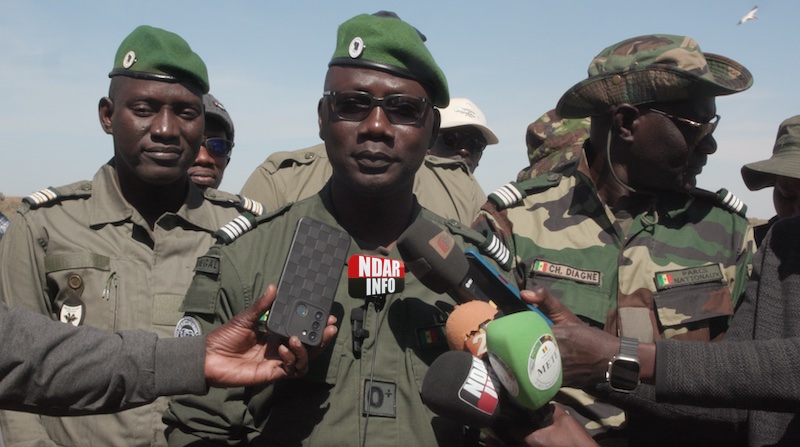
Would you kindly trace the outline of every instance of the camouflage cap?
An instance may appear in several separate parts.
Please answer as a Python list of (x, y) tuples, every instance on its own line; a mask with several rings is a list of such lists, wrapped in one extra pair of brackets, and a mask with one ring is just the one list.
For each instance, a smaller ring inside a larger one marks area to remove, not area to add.
[(772, 155), (769, 159), (747, 164), (742, 167), (741, 174), (745, 184), (752, 191), (758, 190), (775, 185), (776, 176), (781, 176), (800, 179), (800, 115), (796, 115), (783, 121), (779, 127)]
[(571, 88), (561, 97), (556, 108), (558, 114), (565, 118), (577, 118), (602, 114), (608, 111), (611, 106), (624, 103), (635, 105), (653, 102), (678, 101), (694, 97), (720, 96), (743, 91), (749, 88), (753, 82), (752, 74), (742, 65), (723, 56), (702, 52), (696, 41), (690, 37), (670, 35), (646, 35), (625, 40), (603, 50), (591, 63), (588, 71), (589, 77)]
[(349, 66), (362, 67), (384, 71), (402, 77), (415, 80), (424, 85), (430, 91), (432, 103), (439, 107), (446, 107), (449, 102), (449, 92), (446, 78), (427, 48), (419, 32), (413, 27), (390, 13), (383, 12), (378, 15), (363, 14), (352, 18), (339, 26), (336, 48), (328, 66)]
[(526, 143), (528, 150), (529, 165), (518, 173), (516, 181), (521, 182), (545, 173), (558, 172), (580, 159), (584, 142), (589, 136), (590, 118), (570, 119), (563, 119), (556, 114), (555, 110), (550, 110), (528, 126), (526, 134)]
[(234, 124), (224, 105), (217, 100), (212, 94), (205, 94), (203, 97), (204, 111), (206, 118), (206, 122), (210, 118), (215, 120), (221, 124), (225, 130), (228, 139), (232, 142), (234, 141)]
[(209, 91), (209, 83), (206, 65), (198, 55), (194, 53), (186, 41), (175, 33), (145, 25), (138, 27), (125, 38), (119, 47), (115, 56), (113, 68), (108, 77), (125, 76), (140, 79), (168, 82), (189, 82), (198, 85), (204, 94)]

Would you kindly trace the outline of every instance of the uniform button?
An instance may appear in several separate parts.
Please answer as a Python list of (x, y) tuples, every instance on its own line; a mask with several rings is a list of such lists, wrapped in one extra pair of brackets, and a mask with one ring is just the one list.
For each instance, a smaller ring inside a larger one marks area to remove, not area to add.
[(307, 160), (313, 159), (315, 156), (316, 155), (312, 152), (307, 152), (304, 157), (305, 157), (306, 161)]
[(75, 290), (79, 289), (83, 284), (83, 281), (80, 275), (76, 274), (73, 274), (68, 277), (68, 283), (69, 287)]
[(560, 179), (561, 175), (557, 173), (552, 173), (552, 172), (548, 174), (547, 180), (551, 182), (554, 182)]
[(619, 75), (614, 75), (613, 77), (612, 75), (611, 82), (615, 85), (619, 85), (622, 81), (622, 77)]

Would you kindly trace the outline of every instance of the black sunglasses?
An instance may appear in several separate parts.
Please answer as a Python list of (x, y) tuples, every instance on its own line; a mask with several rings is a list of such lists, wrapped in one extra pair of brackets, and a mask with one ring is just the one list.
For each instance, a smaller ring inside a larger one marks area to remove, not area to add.
[(405, 125), (416, 125), (426, 117), (428, 111), (432, 106), (427, 98), (404, 94), (391, 94), (381, 98), (376, 98), (367, 92), (357, 91), (324, 91), (322, 97), (329, 97), (331, 109), (339, 119), (350, 121), (362, 121), (367, 118), (376, 106), (380, 106), (392, 124)]
[(226, 159), (230, 158), (234, 144), (233, 142), (223, 138), (207, 138), (202, 144), (211, 156), (215, 158)]
[(486, 141), (482, 135), (476, 135), (472, 133), (460, 131), (449, 131), (445, 129), (440, 131), (440, 136), (444, 144), (454, 150), (458, 150), (465, 147), (470, 153), (475, 153), (483, 151), (487, 145)]
[(706, 136), (713, 134), (721, 118), (717, 113), (708, 123), (701, 123), (685, 118), (672, 115), (658, 109), (650, 108), (650, 111), (666, 117), (673, 121), (677, 125), (689, 129), (692, 133), (692, 143), (696, 144), (703, 140)]

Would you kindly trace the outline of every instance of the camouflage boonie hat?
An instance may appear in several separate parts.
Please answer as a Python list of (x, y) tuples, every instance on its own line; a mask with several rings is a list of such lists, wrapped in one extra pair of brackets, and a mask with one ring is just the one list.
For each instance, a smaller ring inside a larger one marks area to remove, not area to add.
[(329, 66), (350, 66), (361, 67), (384, 71), (394, 75), (418, 81), (430, 91), (433, 104), (439, 107), (446, 107), (449, 103), (449, 92), (445, 75), (436, 63), (424, 42), (423, 37), (415, 28), (398, 18), (395, 14), (383, 11), (376, 14), (362, 14), (352, 18), (339, 26), (337, 37), (337, 44)]
[(192, 50), (187, 42), (177, 34), (159, 28), (143, 25), (138, 27), (125, 38), (119, 47), (115, 56), (113, 68), (108, 77), (125, 76), (140, 79), (168, 82), (190, 82), (200, 87), (203, 93), (208, 93), (209, 87), (207, 68), (202, 59)]
[(776, 176), (781, 176), (800, 179), (800, 114), (785, 120), (780, 124), (772, 155), (769, 159), (747, 164), (742, 167), (741, 174), (745, 184), (752, 191), (758, 190), (775, 185)]
[(720, 96), (744, 91), (753, 84), (752, 74), (742, 65), (723, 56), (702, 52), (696, 41), (690, 37), (670, 35), (646, 35), (625, 40), (603, 50), (591, 63), (588, 70), (589, 78), (573, 86), (561, 97), (556, 108), (558, 114), (565, 118), (578, 118), (602, 114), (608, 111), (611, 106), (624, 103), (635, 105), (653, 102), (678, 101), (694, 97)]
[(517, 182), (522, 182), (546, 173), (560, 173), (572, 166), (580, 159), (583, 149), (583, 143), (589, 137), (590, 118), (570, 119), (561, 119), (554, 110), (550, 110), (528, 126), (526, 136), (526, 144), (528, 148), (529, 165), (517, 174)]

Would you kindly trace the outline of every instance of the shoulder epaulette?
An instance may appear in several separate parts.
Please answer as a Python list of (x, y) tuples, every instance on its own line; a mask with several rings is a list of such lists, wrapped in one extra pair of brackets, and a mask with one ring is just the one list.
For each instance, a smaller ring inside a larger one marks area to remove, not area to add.
[(512, 260), (510, 255), (510, 251), (493, 233), (489, 232), (485, 234), (474, 229), (455, 220), (451, 219), (444, 222), (452, 233), (457, 234), (476, 245), (481, 253), (489, 256), (507, 271), (511, 268)]
[(264, 213), (264, 209), (263, 205), (259, 202), (246, 197), (241, 195), (237, 195), (241, 200), (240, 207), (256, 216), (259, 216)]
[(293, 202), (291, 202), (271, 212), (264, 214), (258, 216), (250, 212), (244, 212), (223, 226), (215, 232), (214, 236), (222, 240), (225, 244), (229, 244), (254, 228), (259, 224), (271, 220), (278, 215), (282, 214), (292, 206)]
[(528, 195), (546, 190), (559, 184), (562, 177), (561, 173), (549, 172), (521, 182), (510, 182), (494, 191), (488, 195), (488, 199), (500, 210), (505, 209), (521, 202), (525, 199)]
[(696, 198), (706, 200), (721, 208), (734, 213), (742, 217), (746, 217), (747, 206), (737, 197), (725, 188), (718, 190), (717, 193), (699, 188), (695, 188), (690, 191), (690, 195)]
[(717, 191), (717, 203), (723, 207), (738, 214), (742, 217), (746, 217), (747, 206), (744, 202), (728, 190), (723, 188)]
[(208, 200), (215, 202), (226, 204), (233, 204), (242, 212), (249, 212), (256, 216), (260, 216), (264, 211), (263, 205), (259, 202), (238, 194), (234, 194), (211, 188), (207, 188), (204, 192), (204, 197)]
[(49, 204), (55, 203), (73, 198), (84, 197), (91, 196), (92, 184), (88, 181), (81, 181), (72, 184), (57, 188), (53, 187), (46, 188), (33, 193), (22, 199), (31, 208), (37, 208)]
[(324, 144), (320, 144), (314, 146), (293, 151), (282, 151), (271, 154), (263, 164), (266, 170), (272, 173), (280, 169), (288, 167), (294, 164), (309, 164), (319, 159), (321, 155), (325, 153), (325, 149)]

